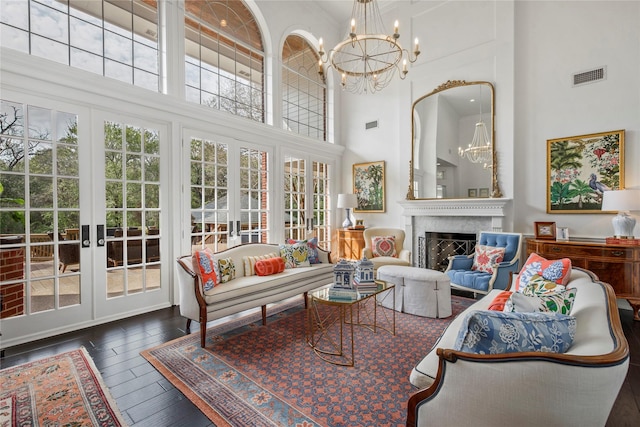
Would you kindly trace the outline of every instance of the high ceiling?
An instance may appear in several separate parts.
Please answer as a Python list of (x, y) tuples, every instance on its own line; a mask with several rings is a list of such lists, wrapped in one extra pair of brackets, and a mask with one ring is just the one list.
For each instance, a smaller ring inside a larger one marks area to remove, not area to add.
[[(353, 7), (354, 0), (306, 0), (308, 1), (312, 1), (316, 3), (332, 17), (335, 19), (338, 24), (344, 23), (344, 25), (348, 25)], [(394, 0), (377, 0), (379, 9), (382, 13), (391, 6)], [(392, 26), (390, 22), (388, 26)]]

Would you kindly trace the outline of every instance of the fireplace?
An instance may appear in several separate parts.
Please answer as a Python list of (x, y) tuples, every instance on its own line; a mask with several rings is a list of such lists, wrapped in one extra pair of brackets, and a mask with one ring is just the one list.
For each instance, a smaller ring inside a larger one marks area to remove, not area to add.
[[(508, 208), (511, 199), (501, 198), (485, 198), (483, 199), (440, 199), (406, 200), (400, 201), (405, 219), (405, 233), (411, 244), (414, 266), (442, 270), (448, 265), (446, 259), (449, 254), (458, 253), (471, 253), (475, 246), (475, 239), (479, 232), (484, 231), (501, 232), (506, 224), (502, 222), (507, 219)], [(445, 242), (445, 247), (439, 255), (427, 250), (426, 233), (436, 232), (444, 235), (443, 240), (464, 241), (460, 243), (452, 243), (449, 247)], [(428, 258), (435, 259), (428, 264)]]
[(418, 241), (418, 267), (441, 271), (447, 270), (448, 262), (448, 257), (456, 255), (467, 255), (473, 253), (476, 242), (476, 234), (470, 233), (454, 233), (432, 232), (425, 232), (423, 236), (419, 236)]

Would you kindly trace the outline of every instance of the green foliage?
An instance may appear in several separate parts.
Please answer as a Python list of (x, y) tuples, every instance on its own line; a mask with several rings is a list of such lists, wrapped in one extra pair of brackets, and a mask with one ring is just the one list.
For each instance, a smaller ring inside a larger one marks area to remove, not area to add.
[(570, 185), (571, 184), (567, 183), (553, 182), (551, 186), (551, 204), (556, 205), (561, 209), (563, 205), (569, 199)]

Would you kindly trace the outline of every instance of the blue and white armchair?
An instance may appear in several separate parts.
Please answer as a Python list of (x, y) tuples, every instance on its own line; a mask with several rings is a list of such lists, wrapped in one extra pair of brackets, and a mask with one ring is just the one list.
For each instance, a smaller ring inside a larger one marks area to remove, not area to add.
[(522, 237), (522, 233), (488, 232), (480, 232), (476, 245), (482, 245), (490, 247), (505, 248), (504, 256), (502, 261), (492, 266), (492, 273), (473, 269), (475, 253), (468, 255), (456, 255), (449, 258), (449, 264), (445, 272), (449, 276), (451, 283), (451, 288), (482, 294), (486, 294), (493, 289), (506, 289), (509, 284), (510, 273), (517, 273), (519, 269), (520, 253)]

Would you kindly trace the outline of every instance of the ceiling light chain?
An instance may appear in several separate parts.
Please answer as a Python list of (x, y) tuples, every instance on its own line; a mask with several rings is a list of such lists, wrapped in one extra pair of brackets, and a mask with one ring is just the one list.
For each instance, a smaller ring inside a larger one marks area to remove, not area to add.
[[(350, 30), (346, 38), (327, 53), (324, 49), (322, 37), (319, 41), (319, 58), (318, 70), (320, 74), (324, 73), (324, 64), (329, 64), (327, 68), (332, 67), (341, 74), (341, 84), (343, 89), (355, 93), (373, 93), (382, 89), (390, 83), (396, 70), (400, 78), (404, 79), (408, 72), (407, 61), (414, 63), (420, 53), (418, 40), (416, 37), (414, 47), (413, 56), (399, 44), (399, 22), (395, 21), (393, 35), (384, 35), (384, 28), (376, 0), (354, 0)], [(399, 67), (402, 60), (402, 69)], [(361, 33), (356, 32), (363, 29)]]

